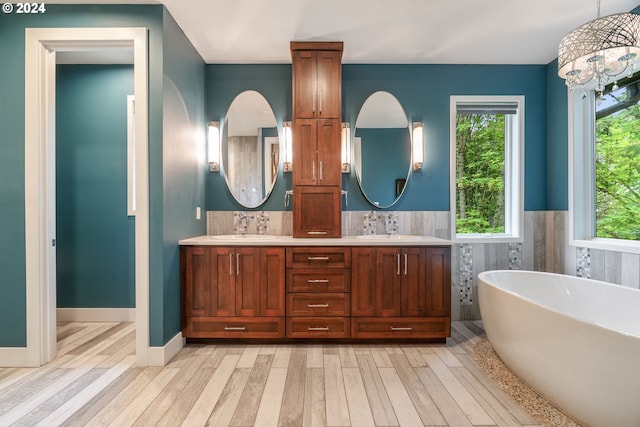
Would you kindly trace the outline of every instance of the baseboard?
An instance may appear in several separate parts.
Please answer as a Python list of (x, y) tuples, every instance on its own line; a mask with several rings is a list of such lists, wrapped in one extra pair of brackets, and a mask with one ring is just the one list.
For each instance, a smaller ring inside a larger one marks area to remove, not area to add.
[(135, 322), (135, 308), (56, 308), (56, 320), (64, 322), (93, 322)]
[(34, 365), (30, 363), (28, 351), (27, 347), (0, 347), (0, 367), (36, 367), (39, 365)]
[(164, 366), (185, 346), (186, 339), (182, 337), (182, 333), (180, 332), (166, 344), (162, 347), (148, 347), (148, 366)]

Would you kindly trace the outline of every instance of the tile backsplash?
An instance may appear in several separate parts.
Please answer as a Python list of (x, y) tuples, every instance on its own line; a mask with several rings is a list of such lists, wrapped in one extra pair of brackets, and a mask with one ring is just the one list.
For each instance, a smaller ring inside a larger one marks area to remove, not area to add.
[[(500, 269), (520, 269), (563, 273), (588, 277), (640, 289), (640, 255), (573, 247), (569, 246), (565, 235), (568, 213), (564, 211), (526, 211), (523, 241), (518, 243), (488, 243), (456, 244), (452, 245), (452, 320), (472, 320), (481, 319), (477, 297), (477, 276), (481, 271)], [(388, 230), (394, 234), (405, 234), (428, 235), (450, 240), (450, 213), (446, 211), (344, 211), (342, 218), (343, 236), (369, 234), (385, 234)], [(249, 222), (246, 232), (250, 234), (259, 233), (292, 236), (292, 211), (249, 211), (255, 218)], [(207, 216), (207, 234), (232, 234), (234, 230), (234, 211), (208, 211)]]

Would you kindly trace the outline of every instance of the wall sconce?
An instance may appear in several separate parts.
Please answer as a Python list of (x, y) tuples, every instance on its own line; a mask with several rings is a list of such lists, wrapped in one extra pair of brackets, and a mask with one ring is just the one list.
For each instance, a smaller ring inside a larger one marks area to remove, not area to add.
[(342, 123), (341, 144), (342, 173), (350, 173), (350, 140), (351, 142), (350, 133), (350, 124), (345, 122), (346, 123)]
[(208, 161), (210, 169), (210, 172), (220, 172), (220, 136), (219, 121), (211, 121), (207, 123), (208, 133)]
[(424, 158), (424, 149), (423, 126), (423, 122), (412, 122), (412, 169), (414, 172), (418, 172), (422, 170)]
[(283, 122), (284, 140), (284, 151), (283, 172), (292, 172), (292, 134), (291, 123), (292, 122), (288, 121)]

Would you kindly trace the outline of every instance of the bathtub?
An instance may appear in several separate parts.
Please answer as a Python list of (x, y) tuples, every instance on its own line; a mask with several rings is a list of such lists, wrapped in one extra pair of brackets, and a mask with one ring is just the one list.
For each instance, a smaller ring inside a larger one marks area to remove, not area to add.
[(598, 281), (550, 273), (519, 271), (487, 271), (478, 275), (478, 299), (485, 330), (488, 338), (498, 355), (515, 374), (569, 415), (586, 426), (609, 427), (640, 427), (640, 291)]

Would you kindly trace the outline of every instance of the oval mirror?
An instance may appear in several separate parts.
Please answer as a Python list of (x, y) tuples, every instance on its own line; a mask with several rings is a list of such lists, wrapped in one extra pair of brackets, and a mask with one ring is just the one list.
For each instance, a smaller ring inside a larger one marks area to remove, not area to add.
[(403, 192), (410, 173), (411, 155), (411, 138), (408, 119), (400, 103), (391, 93), (379, 91), (372, 94), (364, 103), (357, 117), (353, 141), (353, 157), (356, 176), (363, 194), (372, 205), (381, 208), (391, 207), (398, 201)]
[(228, 109), (223, 130), (221, 149), (222, 153), (222, 169), (228, 188), (238, 203), (247, 208), (256, 208), (265, 202), (273, 189), (278, 174), (279, 160), (279, 137), (277, 123), (273, 112), (267, 100), (259, 93), (255, 91), (245, 91), (236, 96)]

